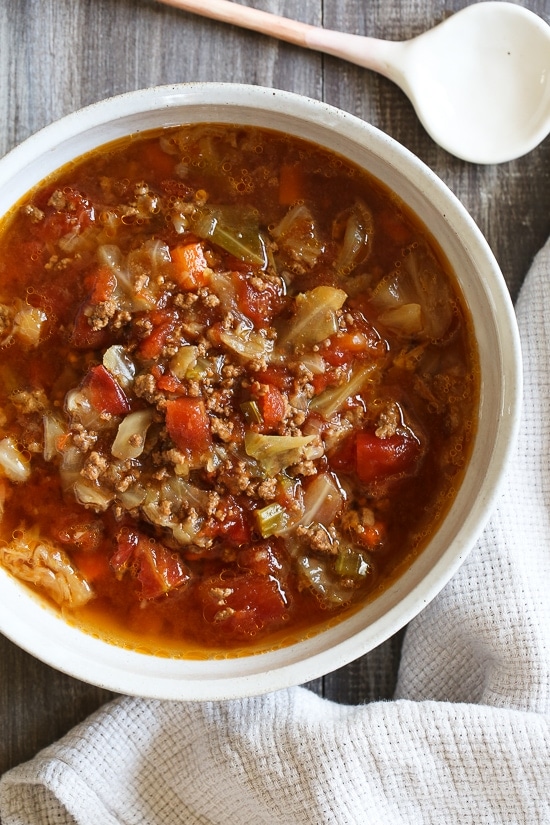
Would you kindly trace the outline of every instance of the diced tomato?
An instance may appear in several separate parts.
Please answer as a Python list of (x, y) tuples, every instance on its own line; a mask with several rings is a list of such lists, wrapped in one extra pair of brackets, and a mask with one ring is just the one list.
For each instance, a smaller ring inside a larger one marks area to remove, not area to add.
[(230, 576), (223, 574), (208, 578), (200, 584), (197, 593), (205, 620), (210, 623), (220, 641), (251, 638), (268, 625), (278, 624), (285, 620), (288, 607), (288, 600), (281, 583), (271, 576), (266, 576), (251, 572)]
[(288, 371), (284, 367), (272, 366), (268, 366), (266, 369), (258, 373), (256, 377), (259, 382), (269, 384), (283, 391), (289, 391), (292, 386), (292, 377)]
[(344, 332), (336, 335), (331, 339), (330, 346), (322, 351), (323, 358), (332, 366), (339, 366), (350, 362), (359, 357), (365, 357), (373, 352), (373, 346), (371, 341), (367, 335), (363, 332)]
[(166, 402), (166, 424), (169, 435), (179, 450), (190, 458), (198, 458), (208, 450), (211, 444), (211, 434), (209, 418), (204, 403), (201, 399), (189, 397), (181, 397)]
[(171, 250), (171, 256), (173, 263), (173, 277), (178, 286), (186, 290), (194, 290), (206, 284), (208, 280), (208, 265), (204, 253), (202, 244), (198, 243), (190, 243), (185, 245), (177, 246)]
[(100, 412), (108, 413), (112, 415), (120, 415), (130, 411), (130, 404), (121, 386), (103, 365), (98, 365), (91, 368), (84, 379), (83, 386), (89, 393), (90, 402), (94, 408)]
[(412, 471), (420, 453), (420, 445), (416, 439), (400, 434), (395, 434), (386, 438), (380, 438), (372, 431), (367, 430), (357, 434), (356, 439), (356, 465), (358, 478), (365, 484), (385, 479), (391, 476)]
[(77, 311), (74, 318), (70, 338), (71, 345), (80, 350), (94, 350), (103, 348), (107, 346), (112, 335), (106, 327), (98, 330), (93, 329), (89, 322), (89, 303), (87, 300)]
[(283, 419), (286, 408), (286, 401), (284, 396), (278, 388), (272, 385), (268, 384), (264, 392), (256, 399), (262, 415), (264, 428), (267, 431), (273, 431)]
[(97, 330), (91, 326), (89, 320), (93, 307), (108, 300), (113, 294), (117, 286), (116, 278), (108, 267), (100, 267), (87, 275), (85, 279), (85, 286), (89, 291), (86, 298), (75, 313), (70, 340), (72, 345), (80, 349), (97, 349), (106, 347), (112, 335), (107, 327)]
[[(95, 217), (94, 209), (90, 202), (77, 191), (66, 187), (61, 194), (62, 207), (57, 208), (49, 202), (45, 204), (43, 210), (45, 214), (44, 218), (33, 225), (32, 229), (33, 235), (46, 242), (54, 242), (70, 232), (79, 232), (93, 224)], [(54, 193), (50, 192), (50, 197)]]
[(251, 541), (252, 533), (251, 528), (247, 518), (246, 513), (233, 496), (229, 495), (223, 499), (221, 499), (216, 510), (216, 517), (209, 518), (202, 531), (203, 535), (212, 538), (222, 537), (228, 541), (237, 545), (245, 544)]
[(363, 530), (355, 534), (355, 538), (363, 545), (369, 549), (373, 550), (380, 546), (384, 541), (386, 537), (386, 527), (384, 523), (380, 521), (376, 521), (373, 525), (363, 525)]
[(167, 309), (160, 309), (150, 313), (148, 317), (153, 325), (153, 329), (150, 334), (141, 341), (138, 350), (139, 355), (146, 360), (152, 360), (156, 359), (160, 356), (170, 334), (173, 333), (177, 319), (177, 315), (173, 310)]
[(396, 434), (387, 438), (379, 438), (371, 429), (346, 437), (329, 459), (331, 468), (337, 473), (356, 474), (362, 482), (366, 484), (386, 479), (393, 476), (414, 471), (416, 463), (422, 452), (418, 441), (412, 436)]
[(328, 369), (321, 373), (313, 375), (311, 382), (314, 389), (314, 394), (318, 395), (326, 389), (331, 386), (340, 384), (341, 376), (333, 370)]
[(276, 284), (266, 281), (261, 288), (251, 281), (250, 273), (245, 273), (238, 278), (238, 308), (253, 322), (256, 327), (268, 325), (282, 306), (282, 295)]
[(282, 573), (285, 567), (283, 560), (284, 556), (284, 551), (282, 548), (282, 539), (272, 539), (260, 542), (256, 542), (252, 545), (241, 548), (238, 554), (237, 559), (238, 566), (243, 569), (265, 576), (274, 576), (282, 585)]
[(69, 544), (79, 548), (89, 553), (98, 549), (103, 540), (104, 532), (104, 528), (102, 522), (98, 519), (86, 513), (78, 513), (64, 512), (59, 515), (54, 527), (53, 532), (56, 539), (65, 544)]
[(127, 571), (140, 582), (142, 599), (152, 599), (157, 598), (187, 583), (191, 577), (191, 573), (177, 552), (169, 549), (156, 540), (130, 528), (124, 528), (117, 536), (117, 550), (111, 558), (111, 567), (120, 579)]
[(183, 395), (185, 391), (184, 385), (182, 383), (173, 373), (167, 372), (159, 376), (156, 381), (157, 388), (162, 391), (174, 394), (175, 395)]

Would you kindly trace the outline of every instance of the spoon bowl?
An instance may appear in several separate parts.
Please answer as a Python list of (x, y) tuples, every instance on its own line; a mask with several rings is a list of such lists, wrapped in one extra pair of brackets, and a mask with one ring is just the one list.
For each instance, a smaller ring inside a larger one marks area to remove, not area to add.
[(401, 75), (394, 79), (411, 100), (419, 118), (432, 138), (451, 153), (465, 160), (482, 164), (500, 163), (514, 159), (534, 149), (550, 132), (550, 27), (539, 17), (525, 8), (508, 3), (486, 2), (466, 8), (438, 26), (405, 44)]
[(422, 124), (434, 141), (459, 159), (481, 164), (503, 163), (518, 158), (535, 148), (550, 133), (550, 26), (533, 12), (508, 2), (482, 2), (466, 7), (432, 29), (414, 38), (404, 41), (388, 41), (320, 28), (224, 0), (174, 0), (160, 0), (165, 3), (197, 14), (257, 31), (297, 45), (339, 57), (384, 75), (398, 85), (411, 101)]

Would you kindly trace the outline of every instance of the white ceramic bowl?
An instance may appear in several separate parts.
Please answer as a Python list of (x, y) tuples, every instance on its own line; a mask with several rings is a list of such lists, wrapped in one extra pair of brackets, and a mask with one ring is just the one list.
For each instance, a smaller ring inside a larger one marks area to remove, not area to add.
[(227, 122), (257, 125), (283, 131), (323, 145), (362, 166), (400, 195), (434, 234), (455, 271), (472, 314), (480, 353), (482, 382), (478, 432), (466, 475), (451, 510), (433, 539), (402, 577), (377, 599), (337, 625), (305, 641), (275, 651), (246, 657), (197, 661), (160, 658), (114, 647), (75, 629), (29, 595), (27, 589), (0, 569), (0, 631), (21, 647), (52, 666), (75, 677), (118, 692), (172, 699), (223, 699), (262, 693), (307, 681), (345, 665), (380, 644), (405, 625), (433, 599), (465, 559), (489, 516), (515, 436), (519, 417), (521, 377), (520, 347), (514, 313), (504, 279), (484, 238), (460, 202), (422, 162), (388, 136), (355, 117), (317, 101), (281, 91), (235, 84), (193, 83), (142, 90), (97, 103), (60, 120), (30, 138), (0, 161), (0, 216), (49, 173), (91, 149), (124, 135), (157, 127), (200, 122)]

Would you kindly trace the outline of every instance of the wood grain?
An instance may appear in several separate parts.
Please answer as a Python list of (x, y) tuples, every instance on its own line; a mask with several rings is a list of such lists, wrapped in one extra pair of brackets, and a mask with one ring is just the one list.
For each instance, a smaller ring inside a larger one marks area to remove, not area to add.
[[(424, 160), (460, 198), (486, 237), (499, 262), (512, 296), (516, 297), (531, 260), (550, 233), (550, 140), (519, 161), (496, 167), (478, 167), (459, 161), (437, 147), (423, 130), (403, 93), (390, 81), (352, 65), (222, 23), (200, 18), (150, 0), (2, 0), (0, 7), (0, 155), (42, 127), (77, 108), (121, 92), (154, 85), (192, 80), (244, 82), (292, 91), (325, 101), (363, 118), (397, 139)], [(0, 637), (0, 772), (28, 758), (69, 729), (113, 695), (56, 672)], [(467, 4), (457, 0), (250, 0), (243, 4), (325, 27), (390, 39), (405, 39), (421, 32)], [(309, 684), (310, 689), (337, 701), (353, 703), (390, 698), (395, 684), (402, 633), (347, 667)], [(521, 3), (550, 21), (550, 0), (527, 0)]]

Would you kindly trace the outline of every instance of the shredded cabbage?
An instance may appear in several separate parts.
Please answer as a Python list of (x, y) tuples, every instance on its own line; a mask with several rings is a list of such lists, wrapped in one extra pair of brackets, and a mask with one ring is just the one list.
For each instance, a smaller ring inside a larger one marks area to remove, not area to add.
[(246, 432), (244, 441), (246, 453), (258, 461), (267, 476), (273, 476), (290, 466), (304, 460), (319, 458), (323, 453), (323, 449), (318, 438), (314, 435), (306, 436), (282, 436), (264, 435), (253, 432)]
[(325, 419), (329, 420), (344, 407), (348, 399), (363, 391), (369, 383), (373, 381), (377, 370), (376, 364), (364, 363), (355, 368), (352, 372), (348, 380), (343, 383), (339, 386), (325, 390), (317, 396), (313, 398), (310, 404), (310, 409), (321, 414)]
[(79, 607), (87, 603), (93, 596), (92, 588), (76, 570), (63, 550), (47, 540), (41, 539), (37, 532), (21, 528), (16, 531), (12, 540), (8, 545), (0, 545), (0, 560), (5, 568), (17, 578), (44, 589), (51, 599), (61, 606)]
[(26, 481), (30, 476), (31, 471), (30, 462), (27, 456), (22, 453), (15, 441), (10, 435), (0, 440), (0, 467), (9, 480), (18, 483)]
[(343, 306), (348, 296), (343, 290), (328, 286), (319, 286), (305, 293), (299, 294), (296, 298), (296, 310), (287, 334), (282, 340), (281, 345), (313, 345), (334, 335), (338, 330), (338, 322), (337, 311)]
[(377, 284), (372, 296), (372, 304), (380, 313), (380, 319), (393, 331), (407, 336), (411, 335), (411, 327), (415, 326), (414, 333), (417, 338), (437, 340), (444, 336), (451, 323), (453, 315), (452, 295), (445, 276), (435, 258), (426, 248), (420, 247), (410, 252), (403, 260), (402, 265), (387, 275)]
[(371, 210), (359, 199), (354, 205), (337, 219), (337, 223), (345, 223), (342, 244), (334, 265), (337, 272), (341, 275), (347, 275), (352, 272), (354, 268), (365, 261), (371, 251), (371, 239), (374, 229), (374, 223)]
[(258, 214), (256, 210), (247, 206), (220, 205), (216, 206), (207, 205), (197, 209), (192, 218), (192, 229), (201, 238), (208, 238), (237, 258), (265, 269), (268, 263), (265, 242), (259, 229)]
[(287, 213), (272, 231), (272, 235), (277, 241), (279, 246), (290, 255), (291, 259), (301, 266), (307, 268), (313, 267), (325, 249), (325, 245), (322, 240), (316, 223), (309, 209), (303, 204), (299, 203), (291, 207)]
[(112, 445), (111, 450), (112, 455), (121, 460), (132, 459), (139, 457), (142, 453), (144, 448), (147, 431), (153, 419), (153, 409), (145, 409), (133, 412), (126, 415), (119, 425), (116, 436)]

